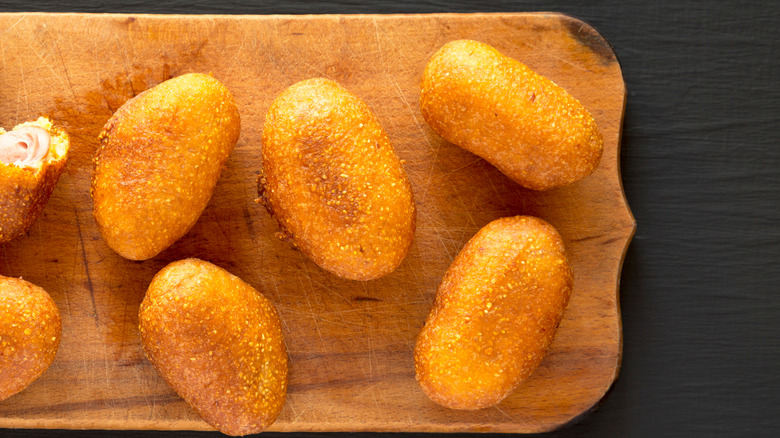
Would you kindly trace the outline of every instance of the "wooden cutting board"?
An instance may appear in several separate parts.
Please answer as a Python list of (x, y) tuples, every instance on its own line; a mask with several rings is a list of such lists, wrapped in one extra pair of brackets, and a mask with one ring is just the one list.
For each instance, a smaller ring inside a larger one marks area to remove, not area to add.
[[(71, 159), (44, 213), (27, 235), (0, 246), (0, 275), (22, 277), (46, 289), (54, 298), (64, 318), (61, 347), (51, 368), (22, 393), (0, 403), (0, 427), (134, 429), (210, 429), (164, 382), (144, 358), (137, 327), (139, 305), (152, 276), (169, 262), (195, 256), (224, 267), (261, 291), (278, 307), (292, 366), (286, 404), (272, 431), (476, 431), (535, 432), (555, 429), (590, 410), (605, 396), (620, 371), (621, 327), (618, 293), (621, 262), (635, 225), (622, 192), (619, 170), (620, 133), (626, 94), (620, 68), (610, 45), (588, 24), (560, 14), (502, 14), (454, 15), (192, 16), (0, 14), (0, 122), (5, 128), (46, 113), (71, 134)], [(264, 116), (273, 98), (290, 84), (318, 75), (336, 80), (368, 103), (385, 127), (410, 176), (418, 208), (418, 227), (412, 249), (398, 270), (382, 279), (366, 282), (347, 281), (328, 274), (275, 235), (277, 224), (255, 200)], [(429, 402), (414, 380), (412, 352), (415, 339), (431, 306), (438, 283), (455, 255), (478, 229), (496, 218), (520, 214), (537, 215), (558, 227), (570, 253), (576, 278), (572, 297), (549, 354), (531, 378), (499, 406), (475, 412), (452, 411)], [(242, 117), (242, 136), (224, 169), (212, 199), (195, 227), (168, 250), (146, 263), (124, 260), (103, 243), (91, 213), (90, 182), (97, 135), (110, 115), (128, 99), (159, 82), (187, 72), (210, 72), (233, 91)], [(567, 188), (538, 193), (521, 188), (481, 159), (441, 139), (425, 124), (418, 106), (420, 76), (429, 57), (444, 43), (461, 37), (487, 42), (565, 87), (592, 112), (604, 135), (605, 154), (596, 173)]]

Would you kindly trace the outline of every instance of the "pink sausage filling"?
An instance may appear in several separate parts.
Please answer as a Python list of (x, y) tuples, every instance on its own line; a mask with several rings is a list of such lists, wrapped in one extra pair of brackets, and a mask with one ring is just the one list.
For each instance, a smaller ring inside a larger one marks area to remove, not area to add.
[(33, 126), (26, 126), (0, 135), (0, 162), (7, 164), (12, 164), (22, 167), (38, 167), (42, 162), (48, 153), (51, 139), (49, 133), (45, 129)]

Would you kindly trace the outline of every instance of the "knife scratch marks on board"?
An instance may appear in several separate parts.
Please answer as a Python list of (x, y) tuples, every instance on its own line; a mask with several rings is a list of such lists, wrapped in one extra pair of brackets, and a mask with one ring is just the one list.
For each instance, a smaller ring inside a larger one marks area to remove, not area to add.
[[(584, 71), (590, 71), (590, 70), (576, 63), (570, 61), (560, 56), (556, 56), (555, 54), (543, 47), (538, 47), (534, 45), (524, 41), (524, 44), (531, 48), (534, 53), (545, 53), (548, 57), (552, 58), (569, 65), (579, 70)], [(510, 56), (513, 58), (522, 61), (522, 56)], [(544, 76), (547, 76), (546, 72)]]
[(128, 28), (124, 28), (127, 34), (127, 40), (129, 44), (132, 54), (133, 59), (136, 59), (138, 56), (136, 49), (135, 44), (133, 37), (133, 35), (129, 30)]
[(243, 51), (245, 42), (247, 38), (247, 33), (245, 29), (241, 34), (238, 49), (234, 53), (224, 74), (228, 76), (232, 71), (238, 60)]
[(214, 221), (224, 238), (224, 240), (223, 240), (226, 244), (227, 248), (229, 249), (232, 254), (233, 252), (230, 244), (230, 240), (231, 234), (227, 233), (224, 227), (223, 222), (220, 218), (217, 217), (215, 221)]
[[(311, 312), (288, 311), (286, 313), (307, 318), (315, 318), (319, 321), (332, 326), (347, 328), (363, 327), (365, 325), (360, 322), (353, 322), (343, 319), (342, 318), (343, 324), (335, 319), (330, 319), (323, 317), (323, 312), (319, 312), (315, 313)], [(333, 311), (331, 312), (325, 312), (328, 314), (340, 314), (344, 312), (339, 311)]]
[[(286, 397), (285, 404), (287, 406), (291, 409), (294, 417), (293, 420), (296, 420), (300, 418), (299, 414), (298, 413), (295, 408), (295, 404), (292, 399), (295, 395), (288, 393)], [(288, 360), (293, 355), (289, 354), (288, 353)], [(288, 352), (289, 353), (289, 349)]]
[[(276, 296), (276, 299), (274, 303), (279, 314), (280, 320), (284, 328), (285, 333), (290, 333), (292, 332), (287, 322), (287, 318), (285, 318), (282, 312), (289, 313), (289, 310), (281, 306), (281, 296), (279, 292), (279, 289), (274, 276), (270, 276), (272, 284), (274, 288)], [(283, 336), (286, 351), (290, 352), (290, 346), (287, 340), (287, 336)], [(290, 366), (292, 366), (293, 360), (292, 355), (288, 353), (288, 359)], [(265, 293), (265, 290), (262, 291)]]
[(478, 226), (471, 212), (471, 211), (466, 205), (462, 198), (461, 194), (459, 190), (457, 190), (457, 187), (453, 187), (456, 189), (454, 191), (457, 198), (463, 209), (466, 213), (471, 223), (476, 227), (478, 227)]
[(11, 26), (7, 29), (8, 31), (12, 30), (22, 21), (27, 17), (27, 14), (26, 14), (24, 15), (23, 15)]
[[(373, 339), (373, 332), (374, 326), (373, 321), (369, 317), (368, 322), (367, 345), (369, 368), (369, 378), (373, 379), (375, 376), (375, 370), (374, 366), (375, 356), (374, 350), (372, 345)], [(367, 296), (369, 293), (364, 283), (361, 283), (364, 292)]]
[[(262, 53), (265, 53), (268, 57), (273, 65), (278, 69), (282, 69), (284, 72), (284, 64), (278, 62), (276, 58), (272, 49), (272, 43), (261, 43)], [(281, 41), (278, 26), (274, 26), (275, 35), (272, 38), (268, 38), (266, 41), (276, 42)]]
[[(123, 350), (133, 344), (133, 340), (128, 340), (128, 335), (134, 332), (137, 326), (137, 322), (133, 324), (133, 315), (137, 315), (137, 312), (140, 305), (137, 300), (136, 296), (137, 294), (133, 287), (121, 287), (125, 291), (124, 298), (124, 307), (121, 322), (122, 326), (121, 328), (120, 346)], [(124, 275), (123, 276), (120, 285), (129, 284), (133, 284), (133, 279), (128, 270), (123, 270)]]
[(379, 36), (379, 32), (378, 25), (376, 17), (372, 19), (374, 27), (375, 33), (375, 40), (378, 52), (381, 60), (382, 70), (383, 72), (387, 73), (386, 63), (385, 60), (384, 53), (381, 48)]
[(375, 388), (372, 386), (370, 391), (374, 402), (375, 407), (378, 411), (379, 408), (379, 404), (378, 401), (376, 397)]
[(483, 158), (476, 157), (475, 159), (455, 169), (449, 171), (443, 176), (448, 176), (453, 174), (457, 174), (462, 170), (471, 166), (483, 160), (481, 159)]
[(147, 394), (147, 389), (142, 377), (143, 376), (140, 371), (140, 367), (136, 366), (131, 367), (134, 377), (137, 382), (141, 392), (144, 399), (145, 405), (149, 407), (149, 419), (152, 419), (154, 416), (154, 412), (156, 405), (156, 401), (154, 397), (150, 399)]
[(369, 354), (368, 358), (369, 372), (369, 378), (374, 379), (373, 359), (372, 338), (373, 325), (369, 322), (368, 326), (367, 341), (367, 349)]
[(77, 99), (76, 95), (66, 63), (60, 46), (60, 42), (61, 38), (57, 37), (54, 41), (54, 47), (65, 75), (65, 78), (72, 96), (74, 100)]
[(82, 256), (89, 294), (92, 306), (92, 315), (95, 323), (96, 329), (100, 330), (100, 324), (94, 291), (93, 284), (91, 277), (89, 263), (85, 247), (82, 229), (79, 218), (77, 209), (74, 208), (74, 214), (77, 231), (79, 238), (79, 245), (81, 249)]
[(520, 422), (524, 424), (527, 424), (527, 422), (521, 419), (517, 419), (511, 416), (497, 406), (494, 406), (495, 409), (502, 414), (512, 422)]
[[(501, 196), (501, 194), (492, 178), (484, 178), (488, 181), (495, 196), (494, 195), (493, 199), (498, 200), (501, 204), (502, 212), (502, 216), (511, 215), (510, 209), (504, 196)], [(477, 161), (481, 160), (481, 158), (478, 158)], [(525, 202), (525, 199), (522, 201)]]
[[(48, 47), (43, 47), (39, 44), (37, 47), (33, 47), (31, 39), (25, 39), (27, 48), (29, 53), (33, 53), (36, 55), (40, 62), (39, 66), (48, 68), (51, 73), (52, 78), (61, 79), (61, 78), (54, 69), (51, 62), (44, 57), (41, 53)], [(43, 35), (43, 40), (46, 41), (54, 40), (55, 49), (56, 48), (59, 38), (53, 37), (52, 38), (51, 33), (44, 28), (42, 31)]]
[(392, 81), (395, 88), (399, 96), (409, 111), (410, 115), (418, 129), (421, 133), (426, 142), (431, 150), (437, 155), (439, 150), (439, 147), (434, 148), (433, 144), (431, 143), (422, 126), (416, 116), (414, 111), (405, 96), (401, 88), (396, 79), (393, 75), (386, 74)]
[[(429, 297), (431, 295), (426, 293), (424, 289), (425, 288), (417, 286), (419, 287), (415, 287), (417, 293), (417, 297), (418, 301), (413, 302), (415, 303), (430, 304), (431, 300)], [(416, 269), (412, 269), (413, 274), (416, 285), (424, 285), (425, 283), (421, 281)], [(418, 248), (416, 256), (422, 260), (422, 256)], [(412, 339), (411, 343), (414, 345), (414, 341)], [(419, 322), (417, 319), (415, 322)]]
[[(453, 246), (454, 252), (450, 260), (454, 260), (454, 259), (460, 251), (460, 250), (465, 243), (462, 239), (453, 238), (453, 231), (450, 227), (443, 229), (447, 234), (448, 239), (449, 243)], [(447, 254), (450, 254), (449, 250)]]
[[(315, 330), (317, 334), (320, 341), (321, 345), (325, 345), (321, 329), (319, 325), (319, 321), (316, 315), (317, 315), (311, 303), (309, 292), (303, 283), (301, 276), (299, 274), (298, 278), (301, 283), (301, 289), (303, 290), (310, 313), (312, 315), (312, 319), (315, 325)], [(309, 273), (305, 263), (304, 262), (303, 266), (305, 273), (305, 275), (309, 282), (310, 287), (313, 291), (313, 285), (311, 282), (311, 277)]]
[(428, 176), (423, 188), (421, 199), (425, 197), (430, 186), (434, 168), (438, 159), (438, 157), (441, 145), (439, 144), (434, 147), (416, 116), (414, 111), (405, 96), (395, 77), (386, 73), (392, 81), (396, 89), (397, 93), (407, 108), (410, 114), (412, 119), (429, 147), (433, 153), (433, 158), (428, 172), (427, 173)]
[(310, 403), (309, 405), (306, 405), (300, 412), (294, 413), (296, 414), (296, 418), (301, 418), (301, 416), (311, 407)]
[[(354, 311), (359, 310), (355, 307), (354, 303), (342, 294), (336, 289), (332, 289), (323, 284), (318, 282), (314, 282), (318, 285), (326, 289), (331, 293), (339, 297), (342, 301), (348, 305), (352, 309), (349, 311)], [(343, 313), (343, 310), (340, 310), (334, 313)]]
[(328, 322), (331, 322), (320, 317), (326, 316), (343, 314), (360, 313), (364, 312), (364, 309), (360, 308), (349, 310), (334, 310), (328, 311), (322, 310), (315, 312), (309, 313), (304, 311), (300, 311), (290, 310), (287, 312), (294, 314), (309, 317), (319, 317), (320, 320)]
[(128, 61), (124, 49), (124, 45), (122, 45), (119, 37), (118, 33), (114, 33), (114, 43), (116, 47), (116, 52), (120, 55), (124, 72), (124, 78), (127, 83), (128, 87), (131, 91), (131, 97), (135, 97), (137, 94), (134, 88), (131, 80), (130, 69), (128, 65)]
[(452, 262), (453, 259), (454, 261), (454, 257), (450, 251), (448, 245), (446, 245), (441, 235), (441, 231), (437, 232), (435, 232), (435, 234), (440, 243), (450, 262)]
[(25, 75), (21, 57), (17, 57), (19, 65), (20, 73), (20, 78), (21, 86), (17, 94), (16, 118), (19, 119), (21, 118), (19, 113), (21, 104), (23, 102), (26, 109), (27, 113), (29, 113), (29, 103), (27, 100), (27, 88), (25, 79)]
[(335, 80), (325, 72), (318, 69), (313, 65), (306, 62), (301, 58), (296, 59), (307, 68), (315, 73), (315, 76), (328, 78), (329, 79)]
[(0, 71), (0, 75), (7, 70), (6, 64), (5, 49), (5, 42), (1, 37), (0, 40), (0, 58), (2, 62), (2, 71)]
[(580, 225), (587, 226), (587, 221), (580, 218), (576, 216), (573, 212), (577, 211), (575, 203), (572, 196), (565, 197), (567, 208), (563, 209), (563, 213), (566, 215), (566, 219), (565, 223), (574, 225), (570, 229), (572, 234), (568, 237), (575, 240), (580, 239), (589, 234), (587, 231), (583, 234), (580, 230)]
[(67, 315), (71, 317), (73, 316), (71, 294), (67, 292), (73, 282), (71, 277), (70, 281), (66, 279), (64, 274), (59, 274), (58, 278), (60, 286), (60, 290), (62, 291), (61, 295), (65, 301), (65, 307), (67, 311)]
[[(145, 405), (149, 407), (149, 413), (148, 418), (149, 420), (153, 420), (155, 416), (156, 402), (156, 397), (151, 397), (151, 398), (150, 400), (147, 396), (145, 391), (144, 394), (144, 401)], [(140, 377), (140, 374), (136, 369), (136, 375), (137, 373)], [(138, 367), (132, 367), (135, 369)], [(139, 381), (141, 381), (140, 379), (139, 377)]]
[[(334, 312), (339, 318), (343, 324), (339, 324), (334, 321), (330, 321), (323, 319), (322, 320), (328, 324), (337, 325), (344, 327), (348, 326), (348, 324), (354, 324), (350, 322), (346, 320), (345, 315), (348, 312), (354, 312), (360, 310), (355, 307), (354, 303), (335, 289), (331, 289), (324, 285), (317, 283), (319, 285), (328, 290), (328, 292), (337, 296), (352, 309), (345, 311), (340, 309)], [(356, 324), (355, 325), (359, 326), (361, 324)]]
[[(281, 304), (281, 295), (277, 284), (274, 276), (269, 276), (271, 280), (274, 289), (276, 301), (275, 305), (276, 305), (278, 309)], [(283, 321), (284, 323), (284, 318), (281, 318)]]
[[(245, 227), (246, 225), (246, 231), (255, 247), (260, 249), (261, 253), (257, 255), (261, 259), (265, 258), (264, 250), (265, 250), (264, 246), (260, 244), (258, 236), (260, 233), (256, 229), (254, 222), (253, 222), (251, 213), (245, 204), (242, 210)], [(249, 186), (244, 186), (244, 199), (254, 199), (257, 195), (253, 191), (249, 189)]]

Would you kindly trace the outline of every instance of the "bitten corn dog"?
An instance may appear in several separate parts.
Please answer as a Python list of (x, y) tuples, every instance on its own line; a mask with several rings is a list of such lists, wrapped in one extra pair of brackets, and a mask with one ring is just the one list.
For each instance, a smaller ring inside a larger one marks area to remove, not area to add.
[(0, 243), (8, 241), (28, 231), (43, 210), (66, 164), (69, 147), (69, 137), (65, 131), (55, 125), (46, 117), (40, 117), (35, 121), (22, 123), (8, 133), (0, 127)]

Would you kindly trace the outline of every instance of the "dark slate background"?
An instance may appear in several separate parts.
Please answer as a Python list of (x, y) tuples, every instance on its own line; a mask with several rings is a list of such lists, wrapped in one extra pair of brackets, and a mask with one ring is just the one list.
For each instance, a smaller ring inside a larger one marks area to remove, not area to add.
[[(592, 24), (612, 44), (621, 63), (628, 94), (622, 145), (622, 175), (629, 202), (639, 226), (626, 256), (620, 289), (624, 332), (624, 354), (621, 374), (610, 395), (596, 411), (548, 437), (780, 436), (780, 254), (780, 25), (780, 5), (771, 1), (689, 1), (659, 2), (644, 0), (605, 1), (592, 4), (578, 0), (552, 1), (395, 1), (391, 0), (306, 2), (302, 1), (201, 0), (149, 1), (88, 0), (16, 2), (0, 1), (0, 11), (92, 12), (218, 14), (388, 13), (557, 11), (571, 14)], [(218, 433), (0, 430), (0, 436), (17, 437), (107, 436), (116, 437), (217, 437)], [(315, 437), (340, 434), (268, 434), (279, 437)], [(410, 434), (381, 434), (403, 438)], [(363, 438), (373, 434), (351, 434)]]

